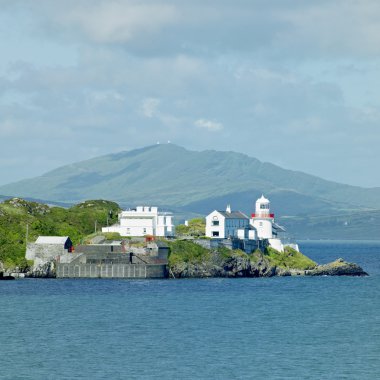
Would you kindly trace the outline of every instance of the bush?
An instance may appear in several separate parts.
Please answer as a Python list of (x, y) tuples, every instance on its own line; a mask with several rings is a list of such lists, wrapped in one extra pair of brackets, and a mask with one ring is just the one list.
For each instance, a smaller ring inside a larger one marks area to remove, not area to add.
[(120, 233), (116, 232), (106, 232), (108, 233), (104, 233), (104, 235), (107, 241), (108, 240), (121, 240), (121, 236)]
[(177, 240), (175, 241), (166, 241), (170, 248), (169, 259), (169, 265), (172, 266), (179, 263), (183, 262), (195, 264), (207, 261), (210, 259), (210, 251), (207, 249), (191, 241), (187, 240)]

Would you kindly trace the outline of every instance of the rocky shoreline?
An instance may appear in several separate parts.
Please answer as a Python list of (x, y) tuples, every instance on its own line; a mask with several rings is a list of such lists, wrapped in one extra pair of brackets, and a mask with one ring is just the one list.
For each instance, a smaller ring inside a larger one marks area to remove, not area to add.
[(289, 268), (272, 265), (265, 255), (261, 255), (260, 259), (254, 262), (248, 257), (237, 255), (232, 255), (224, 260), (218, 253), (213, 252), (211, 259), (206, 262), (195, 263), (183, 262), (170, 266), (170, 272), (172, 277), (179, 278), (189, 278), (232, 277), (263, 277), (286, 276), (369, 276), (358, 264), (346, 262), (342, 259), (337, 259), (336, 261), (322, 265), (317, 265), (309, 269), (305, 269)]
[[(177, 279), (184, 278), (237, 278), (246, 277), (250, 278), (284, 276), (369, 276), (358, 264), (346, 262), (341, 258), (327, 264), (319, 265), (300, 253), (293, 251), (288, 252), (288, 256), (284, 256), (280, 265), (276, 265), (271, 257), (259, 251), (249, 255), (245, 254), (240, 251), (230, 251), (210, 250), (204, 253), (197, 260), (191, 259), (181, 256), (179, 260), (173, 261), (169, 256), (168, 269), (168, 277)], [(56, 278), (56, 262), (50, 261), (45, 264), (30, 268), (28, 272), (11, 271), (3, 271), (5, 275), (11, 275), (17, 278)], [(292, 261), (295, 255), (298, 262), (304, 262), (303, 268)]]

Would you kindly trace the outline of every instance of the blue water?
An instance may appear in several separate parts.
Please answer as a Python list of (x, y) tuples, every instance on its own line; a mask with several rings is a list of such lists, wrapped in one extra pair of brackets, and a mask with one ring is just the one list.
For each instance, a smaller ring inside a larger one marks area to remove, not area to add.
[(318, 262), (323, 263), (341, 257), (361, 264), (371, 275), (365, 278), (336, 277), (178, 280), (37, 280), (29, 279), (0, 283), (0, 379), (260, 379), (380, 379), (380, 242), (305, 242), (300, 243), (302, 251)]

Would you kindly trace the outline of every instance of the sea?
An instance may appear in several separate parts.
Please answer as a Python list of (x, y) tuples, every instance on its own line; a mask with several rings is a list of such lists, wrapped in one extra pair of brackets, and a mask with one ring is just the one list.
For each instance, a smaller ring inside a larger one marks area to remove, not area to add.
[(0, 282), (0, 379), (269, 379), (380, 379), (380, 241), (299, 241), (300, 250), (320, 264), (340, 258), (360, 264), (368, 273), (369, 277), (293, 277), (271, 278), (154, 280), (42, 279), (24, 279)]

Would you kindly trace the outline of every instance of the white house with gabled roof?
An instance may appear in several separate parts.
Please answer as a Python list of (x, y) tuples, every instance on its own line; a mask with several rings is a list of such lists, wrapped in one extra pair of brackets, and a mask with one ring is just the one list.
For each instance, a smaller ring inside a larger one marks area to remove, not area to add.
[(206, 218), (206, 236), (212, 238), (226, 239), (232, 237), (238, 237), (238, 230), (245, 229), (249, 229), (249, 217), (243, 213), (239, 211), (231, 211), (231, 207), (228, 205), (225, 211), (220, 211), (216, 210), (210, 213)]

